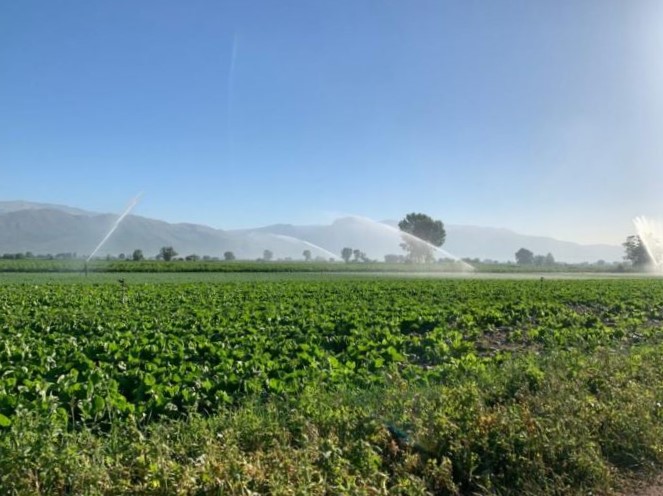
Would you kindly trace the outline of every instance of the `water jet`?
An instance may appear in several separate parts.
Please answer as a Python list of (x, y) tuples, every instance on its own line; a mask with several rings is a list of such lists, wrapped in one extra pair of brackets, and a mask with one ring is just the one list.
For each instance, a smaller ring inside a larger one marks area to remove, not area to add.
[(123, 212), (116, 220), (108, 232), (88, 257), (85, 262), (85, 270), (87, 276), (87, 264), (101, 248), (107, 241), (118, 227), (123, 220), (131, 211), (136, 205), (139, 201), (143, 193), (139, 193), (135, 198), (133, 198), (128, 206)]
[(658, 273), (663, 273), (663, 224), (657, 221), (651, 220), (643, 216), (638, 216), (633, 221), (638, 235), (651, 261), (653, 270)]

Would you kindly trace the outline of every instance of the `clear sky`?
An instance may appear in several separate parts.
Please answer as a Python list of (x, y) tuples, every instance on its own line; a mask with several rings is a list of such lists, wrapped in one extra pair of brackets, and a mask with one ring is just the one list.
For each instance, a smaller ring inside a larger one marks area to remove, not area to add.
[(399, 219), (409, 211), (423, 211), (447, 223), (492, 226), (583, 242), (619, 243), (634, 230), (630, 220), (640, 214), (663, 219), (663, 2), (656, 0), (453, 1), (449, 0), (114, 0), (8, 1), (0, 2), (0, 200), (26, 200), (60, 203), (91, 210), (119, 213), (139, 191), (145, 193), (135, 213), (174, 222), (189, 221), (221, 228), (253, 227), (274, 223), (320, 223), (344, 214), (356, 214), (378, 219)]

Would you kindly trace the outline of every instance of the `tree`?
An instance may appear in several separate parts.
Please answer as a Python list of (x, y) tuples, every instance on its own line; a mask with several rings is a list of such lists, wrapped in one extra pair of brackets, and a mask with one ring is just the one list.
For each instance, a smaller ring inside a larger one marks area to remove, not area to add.
[(226, 261), (230, 261), (235, 260), (236, 257), (232, 251), (228, 251), (224, 252), (224, 260)]
[(344, 247), (341, 252), (341, 256), (343, 260), (347, 263), (349, 262), (351, 257), (352, 257), (353, 252), (352, 248), (348, 247)]
[(408, 233), (437, 247), (442, 246), (445, 240), (446, 234), (442, 221), (438, 220), (434, 220), (428, 215), (420, 213), (409, 213), (404, 219), (400, 221), (398, 225), (401, 231)]
[(353, 262), (368, 262), (369, 260), (365, 253), (362, 251), (358, 249), (354, 249), (352, 250)]
[(266, 249), (263, 253), (263, 260), (268, 261), (272, 260), (273, 258), (273, 252), (270, 250)]
[(186, 262), (187, 261), (198, 261), (200, 260), (200, 256), (196, 254), (191, 254), (185, 257)]
[(545, 259), (544, 264), (547, 266), (551, 266), (555, 265), (556, 262), (554, 256), (549, 251), (545, 257)]
[(312, 256), (311, 251), (307, 249), (303, 251), (303, 256), (305, 260), (307, 262), (311, 260)]
[(623, 259), (630, 261), (633, 266), (640, 267), (651, 263), (651, 258), (641, 238), (637, 235), (627, 236), (627, 240), (623, 243), (626, 253)]
[(158, 253), (157, 258), (161, 259), (165, 261), (171, 261), (174, 257), (178, 255), (177, 253), (172, 246), (168, 246), (168, 247), (165, 246), (160, 249), (159, 255)]
[(433, 247), (437, 247), (442, 246), (446, 237), (446, 233), (442, 221), (438, 220), (434, 220), (428, 215), (421, 213), (409, 213), (398, 224), (400, 230), (408, 235), (402, 236), (403, 242), (401, 246), (408, 254), (408, 259), (413, 262), (431, 262), (434, 260), (433, 251)]
[(132, 254), (132, 260), (135, 261), (139, 261), (144, 260), (144, 256), (142, 250), (138, 249), (135, 249)]
[(534, 253), (529, 250), (525, 248), (521, 248), (515, 253), (516, 263), (519, 265), (532, 265), (534, 262)]

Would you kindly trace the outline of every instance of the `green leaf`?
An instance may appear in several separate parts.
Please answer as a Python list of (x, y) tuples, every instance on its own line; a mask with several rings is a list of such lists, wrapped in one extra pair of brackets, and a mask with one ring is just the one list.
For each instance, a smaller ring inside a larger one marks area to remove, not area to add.
[(105, 406), (105, 401), (102, 397), (97, 395), (98, 396), (94, 396), (93, 401), (93, 410), (95, 414), (102, 412)]
[(0, 427), (8, 427), (12, 425), (11, 419), (2, 414), (0, 414)]

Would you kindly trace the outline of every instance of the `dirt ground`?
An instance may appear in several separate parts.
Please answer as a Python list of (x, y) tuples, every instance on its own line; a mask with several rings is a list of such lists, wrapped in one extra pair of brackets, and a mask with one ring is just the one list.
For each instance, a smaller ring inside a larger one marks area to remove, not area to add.
[(622, 496), (663, 496), (663, 473), (656, 478), (648, 483), (641, 486), (635, 487), (632, 490), (622, 493)]

